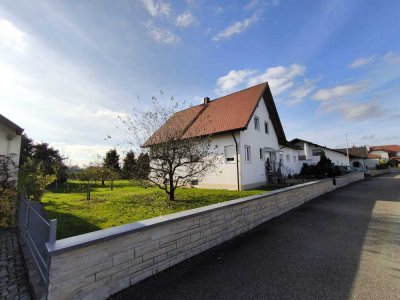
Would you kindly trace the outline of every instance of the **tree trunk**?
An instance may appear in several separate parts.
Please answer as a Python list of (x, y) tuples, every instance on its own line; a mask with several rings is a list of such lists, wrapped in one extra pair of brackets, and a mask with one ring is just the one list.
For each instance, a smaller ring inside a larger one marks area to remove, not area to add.
[(169, 195), (170, 197), (170, 201), (176, 200), (175, 199), (175, 194), (174, 196), (175, 191), (173, 178), (173, 174), (170, 173), (169, 176), (169, 185), (170, 191)]
[(88, 187), (87, 190), (87, 200), (90, 200), (91, 197), (90, 192), (90, 187)]
[(170, 201), (174, 201), (175, 199), (175, 190), (171, 190), (169, 194), (169, 199)]
[(102, 186), (106, 185), (105, 184), (105, 182), (103, 178), (102, 180)]
[(111, 191), (113, 191), (113, 181), (112, 179), (110, 186)]

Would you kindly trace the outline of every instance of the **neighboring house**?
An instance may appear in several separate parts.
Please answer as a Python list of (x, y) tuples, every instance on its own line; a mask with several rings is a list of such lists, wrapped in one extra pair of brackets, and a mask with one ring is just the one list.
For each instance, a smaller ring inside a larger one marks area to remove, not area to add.
[(357, 147), (353, 146), (353, 147), (346, 149), (347, 148), (335, 149), (335, 150), (344, 153), (342, 154), (347, 154), (347, 150), (348, 151), (350, 159), (350, 166), (360, 171), (375, 168), (379, 161), (380, 156), (373, 155), (369, 155), (367, 146)]
[(379, 146), (370, 146), (369, 148), (370, 154), (372, 154), (379, 155), (381, 158), (381, 162), (396, 161), (398, 164), (400, 161), (400, 145), (383, 145)]
[(299, 163), (300, 170), (303, 163), (310, 164), (314, 164), (318, 163), (320, 159), (321, 151), (324, 151), (326, 157), (330, 159), (335, 165), (340, 166), (349, 166), (349, 160), (346, 154), (340, 151), (316, 144), (302, 139), (296, 138), (290, 142), (300, 148)]
[(21, 135), (24, 129), (19, 126), (0, 114), (0, 155), (9, 155), (14, 154), (13, 158), (17, 166), (19, 165), (20, 154), (21, 142)]
[(222, 162), (218, 165), (217, 169), (211, 172), (198, 182), (192, 183), (200, 187), (246, 190), (260, 186), (273, 179), (273, 173), (284, 168), (286, 172), (293, 172), (284, 164), (298, 161), (297, 147), (287, 141), (268, 83), (264, 83), (233, 93), (211, 101), (209, 98), (204, 98), (204, 103), (179, 112), (173, 116), (146, 142), (144, 146), (162, 142), (164, 128), (173, 125), (175, 119), (185, 120), (183, 125), (177, 125), (177, 136), (182, 139), (198, 136), (211, 136), (211, 148), (215, 154), (219, 156)]

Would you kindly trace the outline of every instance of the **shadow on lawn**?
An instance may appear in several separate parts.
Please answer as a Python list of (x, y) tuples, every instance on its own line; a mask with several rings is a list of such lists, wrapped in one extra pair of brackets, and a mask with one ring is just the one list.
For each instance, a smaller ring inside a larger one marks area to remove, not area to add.
[(94, 224), (87, 221), (86, 220), (69, 213), (63, 213), (55, 211), (50, 210), (46, 213), (53, 219), (57, 219), (57, 240), (94, 231), (102, 229)]

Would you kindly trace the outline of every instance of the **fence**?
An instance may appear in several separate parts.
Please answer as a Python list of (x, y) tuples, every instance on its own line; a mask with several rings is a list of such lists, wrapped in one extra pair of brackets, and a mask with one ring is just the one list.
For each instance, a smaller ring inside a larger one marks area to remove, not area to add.
[(21, 237), (24, 243), (27, 247), (28, 253), (38, 274), (47, 288), (48, 282), (48, 274), (50, 259), (46, 246), (47, 242), (56, 242), (56, 236), (57, 220), (49, 220), (40, 203), (38, 202), (30, 201), (23, 196), (20, 196), (18, 217), (21, 233)]

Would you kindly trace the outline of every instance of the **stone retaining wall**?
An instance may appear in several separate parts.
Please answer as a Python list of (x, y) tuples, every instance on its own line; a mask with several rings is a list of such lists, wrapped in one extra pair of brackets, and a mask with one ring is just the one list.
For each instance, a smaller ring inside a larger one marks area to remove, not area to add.
[(265, 194), (242, 198), (208, 206), (98, 231), (57, 241), (47, 245), (51, 258), (48, 294), (48, 299), (105, 299), (112, 294), (200, 253), (251, 229), (260, 224), (284, 213), (314, 198), (347, 184), (364, 178), (364, 173), (355, 173), (336, 178), (336, 185), (329, 179), (311, 182), (271, 192)]
[(369, 172), (371, 176), (377, 176), (389, 173), (391, 173), (391, 169), (387, 168), (389, 169), (381, 169), (377, 170), (379, 169), (370, 170)]

